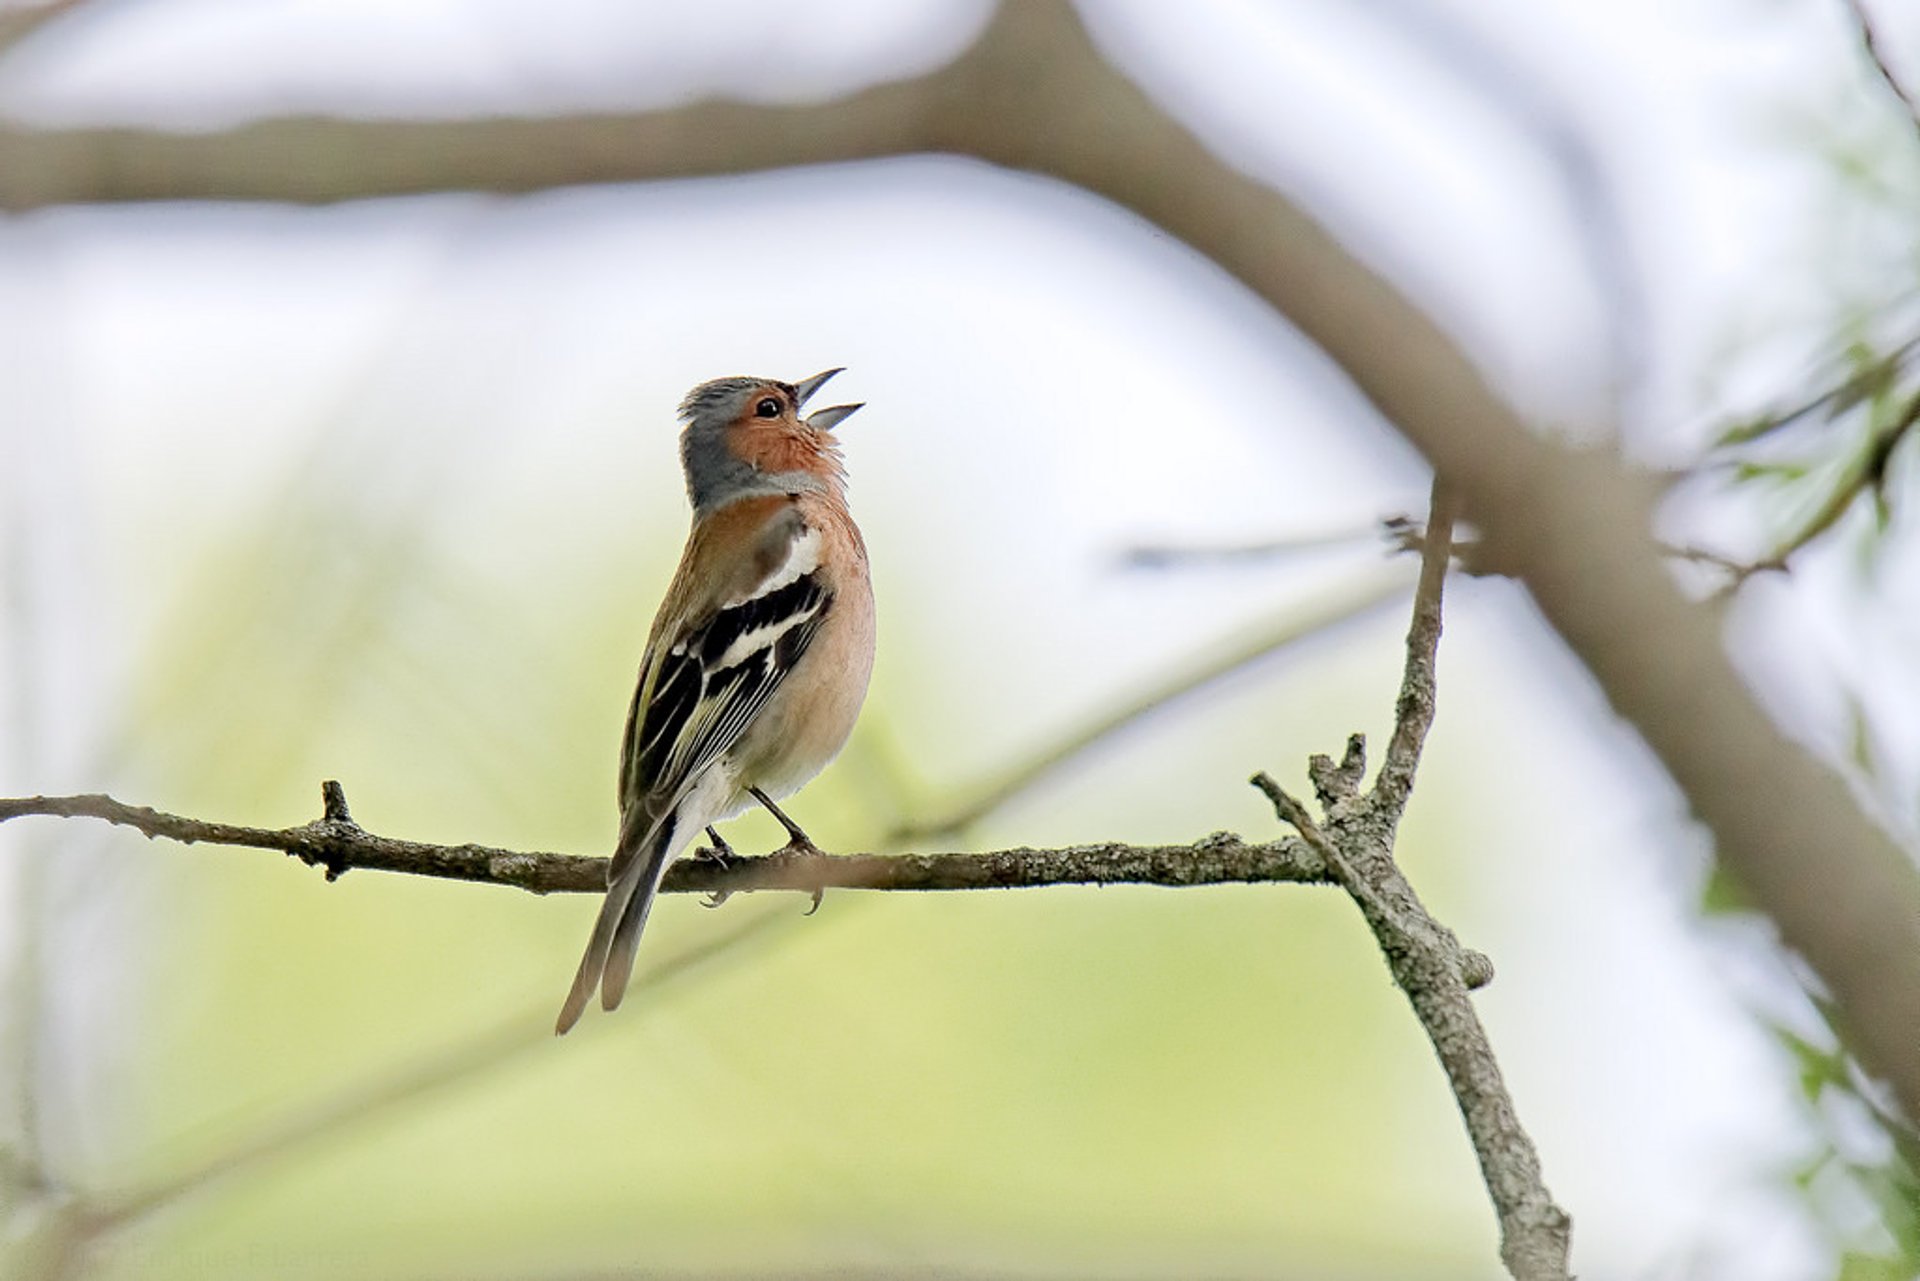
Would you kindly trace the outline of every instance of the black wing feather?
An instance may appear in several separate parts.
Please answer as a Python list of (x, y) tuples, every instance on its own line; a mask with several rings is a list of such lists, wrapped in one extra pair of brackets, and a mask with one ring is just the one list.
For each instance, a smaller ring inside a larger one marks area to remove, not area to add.
[[(652, 695), (644, 709), (638, 704), (643, 691), (636, 691), (623, 746), (622, 811), (638, 803), (667, 801), (732, 744), (781, 684), (811, 642), (831, 607), (832, 595), (817, 572), (717, 612), (661, 655)], [(768, 635), (768, 644), (754, 645), (725, 666), (720, 665), (739, 641), (762, 629), (776, 629)], [(610, 880), (619, 876), (627, 859), (616, 857), (609, 870)]]

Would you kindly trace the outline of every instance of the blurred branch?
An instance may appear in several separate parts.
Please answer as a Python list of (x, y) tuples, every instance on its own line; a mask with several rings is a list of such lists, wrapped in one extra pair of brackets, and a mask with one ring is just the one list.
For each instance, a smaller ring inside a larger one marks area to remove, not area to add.
[(1212, 544), (1140, 543), (1121, 550), (1120, 560), (1128, 568), (1159, 570), (1197, 564), (1208, 565), (1241, 561), (1262, 561), (1294, 554), (1378, 542), (1384, 525), (1377, 523), (1366, 527), (1287, 536), (1254, 541)]
[[(1251, 844), (1224, 832), (1187, 845), (1141, 846), (1110, 842), (1051, 849), (1018, 848), (980, 853), (733, 856), (724, 862), (710, 856), (684, 859), (673, 865), (662, 887), (667, 892), (729, 894), (761, 890), (818, 892), (833, 888), (896, 891), (967, 890), (1077, 884), (1146, 884), (1178, 886), (1257, 882), (1319, 882), (1325, 879), (1316, 859), (1304, 856), (1298, 841)], [(350, 870), (365, 869), (511, 886), (537, 893), (606, 891), (606, 859), (470, 845), (449, 846), (382, 837), (366, 831), (349, 815), (339, 783), (323, 784), (324, 816), (299, 827), (270, 829), (204, 821), (124, 804), (104, 795), (0, 799), (0, 822), (31, 815), (96, 818), (170, 840), (283, 851), (334, 878)]]
[[(90, 1252), (105, 1238), (208, 1187), (290, 1155), (308, 1145), (384, 1115), (400, 1105), (472, 1079), (553, 1045), (544, 1005), (454, 1044), (411, 1066), (370, 1076), (263, 1127), (202, 1162), (125, 1193), (71, 1193), (43, 1225), (38, 1257), (22, 1281), (51, 1281), (85, 1269)], [(762, 913), (650, 968), (639, 977), (630, 996), (657, 991), (704, 970), (717, 961), (745, 956), (745, 944), (770, 940), (773, 927), (793, 919), (777, 913)]]
[(43, 3), (0, 6), (0, 55), (5, 53), (30, 36), (49, 21), (81, 6), (88, 0), (47, 0)]
[(899, 844), (966, 830), (1079, 755), (1163, 707), (1261, 661), (1398, 599), (1404, 588), (1404, 578), (1377, 579), (1303, 612), (1295, 605), (1265, 626), (1255, 628), (1251, 639), (1216, 654), (1201, 657), (1169, 673), (1144, 692), (1116, 708), (1104, 711), (1016, 764), (972, 798), (931, 817), (911, 821), (888, 833), (887, 844)]
[(1572, 1221), (1544, 1186), (1538, 1153), (1520, 1123), (1468, 991), (1491, 978), (1491, 964), (1433, 918), (1397, 866), (1392, 849), (1435, 709), (1435, 672), (1444, 582), (1451, 556), (1452, 498), (1436, 478), (1392, 739), (1372, 790), (1361, 792), (1365, 768), (1364, 737), (1353, 734), (1340, 763), (1316, 754), (1308, 771), (1325, 814), (1324, 826), (1264, 772), (1251, 780), (1272, 802), (1280, 818), (1296, 829), (1360, 909), (1437, 1053), (1461, 1110), (1500, 1224), (1503, 1261), (1516, 1281), (1567, 1281)]
[(1854, 22), (1864, 51), (1881, 78), (1902, 105), (1915, 127), (1920, 130), (1920, 102), (1908, 91), (1887, 60), (1880, 42), (1876, 26), (1864, 0), (1843, 0)]
[(1723, 602), (1732, 596), (1750, 579), (1764, 573), (1785, 573), (1789, 569), (1785, 555), (1771, 555), (1761, 560), (1745, 560), (1733, 555), (1696, 545), (1679, 545), (1662, 542), (1658, 546), (1662, 554), (1673, 559), (1715, 570), (1721, 575), (1721, 580), (1704, 598), (1710, 602)]

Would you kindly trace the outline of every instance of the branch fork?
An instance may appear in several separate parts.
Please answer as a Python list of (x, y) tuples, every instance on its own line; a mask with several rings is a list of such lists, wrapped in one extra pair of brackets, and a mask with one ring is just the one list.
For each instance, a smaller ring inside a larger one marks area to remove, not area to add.
[(1435, 706), (1435, 663), (1441, 627), (1441, 595), (1451, 551), (1453, 508), (1449, 495), (1436, 479), (1422, 560), (1393, 735), (1373, 788), (1363, 791), (1367, 752), (1363, 735), (1350, 735), (1340, 761), (1319, 753), (1309, 759), (1308, 776), (1323, 813), (1321, 820), (1263, 771), (1251, 779), (1360, 910), (1442, 1063), (1462, 1113), (1499, 1221), (1502, 1259), (1516, 1281), (1568, 1281), (1571, 1219), (1552, 1199), (1543, 1182), (1537, 1151), (1522, 1128), (1469, 994), (1494, 978), (1488, 957), (1465, 946), (1428, 912), (1393, 858), (1393, 843), (1413, 782)]

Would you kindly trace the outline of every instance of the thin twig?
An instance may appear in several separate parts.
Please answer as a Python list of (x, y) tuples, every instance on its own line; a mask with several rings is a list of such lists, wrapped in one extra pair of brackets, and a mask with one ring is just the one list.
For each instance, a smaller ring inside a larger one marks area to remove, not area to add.
[[(823, 890), (944, 891), (1082, 884), (1147, 884), (1176, 887), (1230, 883), (1317, 882), (1325, 879), (1319, 863), (1294, 840), (1252, 844), (1225, 832), (1185, 845), (1140, 846), (1112, 841), (1049, 849), (1013, 848), (987, 852), (883, 855), (788, 854), (683, 859), (673, 866), (662, 887), (665, 892), (723, 894), (765, 890), (812, 892)], [(326, 815), (302, 826), (275, 829), (211, 822), (125, 804), (103, 794), (0, 799), (0, 822), (31, 815), (95, 818), (175, 841), (278, 850), (325, 870), (330, 880), (355, 868), (510, 886), (537, 893), (606, 891), (606, 859), (467, 844), (449, 846), (383, 837), (364, 830), (349, 814), (338, 782), (323, 785)]]
[(1760, 572), (1783, 569), (1784, 566), (1765, 563), (1744, 561), (1728, 554), (1697, 546), (1663, 542), (1658, 545), (1661, 553), (1672, 558), (1716, 569), (1727, 575), (1735, 585)]
[[(1302, 803), (1285, 791), (1265, 772), (1254, 774), (1250, 782), (1272, 802), (1280, 818), (1298, 831), (1305, 842), (1322, 860), (1334, 881), (1360, 902), (1370, 921), (1377, 921), (1379, 929), (1391, 932), (1398, 939), (1404, 939), (1408, 931), (1392, 908), (1365, 879), (1336, 843), (1330, 840)], [(1471, 986), (1484, 986), (1492, 977), (1490, 971), (1482, 981)]]
[(1420, 754), (1435, 714), (1436, 655), (1442, 627), (1442, 592), (1450, 561), (1456, 502), (1450, 491), (1436, 475), (1432, 486), (1428, 524), (1422, 547), (1421, 568), (1406, 645), (1407, 656), (1402, 685), (1396, 703), (1396, 722), (1372, 795), (1384, 815), (1397, 822), (1411, 792)]
[(1229, 564), (1238, 562), (1271, 560), (1299, 553), (1370, 544), (1378, 541), (1381, 525), (1377, 524), (1343, 530), (1330, 530), (1247, 541), (1210, 544), (1142, 543), (1125, 548), (1119, 554), (1120, 562), (1130, 568), (1159, 570), (1197, 565)]

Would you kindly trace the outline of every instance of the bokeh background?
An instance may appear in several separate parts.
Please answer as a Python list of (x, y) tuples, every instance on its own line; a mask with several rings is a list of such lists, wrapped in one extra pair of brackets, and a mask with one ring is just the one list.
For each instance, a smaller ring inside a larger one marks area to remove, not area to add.
[[(1308, 344), (1192, 251), (1078, 190), (934, 158), (511, 197), (461, 193), (316, 207), (182, 203), (31, 209), (0, 221), (0, 793), (97, 791), (204, 817), (281, 826), (317, 815), (320, 778), (342, 779), (359, 820), (386, 835), (599, 853), (613, 838), (613, 767), (635, 661), (686, 526), (671, 410), (702, 379), (847, 367), (833, 394), (869, 403), (842, 431), (880, 599), (882, 645), (868, 710), (849, 750), (792, 808), (828, 849), (1029, 845), (1277, 830), (1250, 772), (1301, 779), (1305, 755), (1388, 727), (1412, 568), (1373, 528), (1424, 503), (1425, 468)], [(274, 854), (171, 846), (91, 825), (31, 819), (0, 829), (1, 1261), (23, 1277), (1199, 1276), (1476, 1278), (1497, 1275), (1492, 1217), (1446, 1084), (1355, 911), (1336, 892), (1300, 886), (861, 896), (666, 901), (642, 951), (644, 993), (560, 1043), (546, 1035), (594, 903), (361, 872), (335, 883)], [(1492, 4), (1489, 0), (1091, 0), (1080, 9), (1104, 52), (1235, 163), (1287, 189), (1436, 314), (1543, 430), (1622, 441), (1646, 464), (1692, 470), (1728, 425), (1796, 400), (1909, 336), (1920, 131), (1874, 70), (1842, 0)], [(1910, 1276), (1917, 1211), (1870, 1113), (1820, 1088), (1826, 1031), (1763, 922), (1724, 908), (1682, 798), (1507, 582), (1460, 578), (1451, 590), (1436, 727), (1400, 852), (1435, 911), (1500, 967), (1478, 1002), (1590, 1278)], [(131, 125), (208, 132), (287, 113), (422, 118), (644, 110), (707, 95), (812, 101), (944, 63), (987, 19), (979, 2), (611, 5), (572, 0), (82, 0), (0, 52), (0, 120), (22, 131)], [(1787, 729), (1831, 758), (1894, 830), (1915, 833), (1920, 574), (1895, 487), (1733, 600), (1730, 642)], [(1751, 559), (1803, 519), (1874, 409), (1817, 422), (1792, 462), (1699, 472), (1671, 504), (1672, 538)], [(943, 817), (1142, 691), (1271, 641), (1273, 653), (1133, 721), (954, 833)], [(1920, 79), (1920, 15), (1888, 2), (1872, 11), (1887, 59)], [(1133, 551), (1297, 540), (1287, 552), (1142, 563)], [(780, 843), (757, 816), (730, 830), (744, 849)], [(120, 1207), (111, 1223), (77, 1222), (71, 1205)]]

